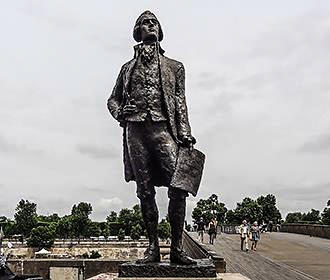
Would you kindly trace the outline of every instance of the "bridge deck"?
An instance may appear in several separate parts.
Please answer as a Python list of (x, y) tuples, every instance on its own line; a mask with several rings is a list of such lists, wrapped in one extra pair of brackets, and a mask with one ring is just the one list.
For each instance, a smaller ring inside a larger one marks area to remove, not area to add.
[[(252, 251), (246, 252), (240, 250), (240, 239), (239, 235), (222, 234), (217, 237), (214, 245), (204, 244), (207, 249), (217, 252), (221, 256), (225, 258), (227, 265), (227, 272), (239, 273), (253, 280), (306, 280), (317, 279), (324, 280), (329, 279), (330, 271), (330, 240), (315, 238), (293, 234), (281, 233), (263, 233), (259, 243), (257, 252)], [(204, 242), (208, 241), (207, 233), (204, 237)], [(192, 233), (193, 238), (197, 239), (196, 233)]]

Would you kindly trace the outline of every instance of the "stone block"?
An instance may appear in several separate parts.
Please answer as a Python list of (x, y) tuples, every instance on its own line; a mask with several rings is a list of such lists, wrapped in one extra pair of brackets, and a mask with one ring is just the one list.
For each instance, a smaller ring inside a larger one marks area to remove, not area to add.
[[(185, 279), (194, 280), (224, 280), (221, 278), (214, 278), (216, 277), (208, 278), (204, 278), (206, 277), (200, 278), (191, 278), (183, 277), (177, 278), (179, 277), (162, 278), (152, 277), (151, 278), (147, 277), (145, 278), (123, 278), (105, 279), (108, 280), (187, 280)], [(243, 279), (238, 278), (236, 279), (229, 279), (232, 280), (245, 280), (245, 278)], [(104, 280), (103, 278), (102, 280)]]
[(215, 266), (211, 260), (207, 259), (198, 259), (196, 265), (185, 265), (171, 264), (170, 262), (166, 262), (143, 264), (139, 264), (134, 261), (132, 262), (125, 263), (119, 266), (119, 278), (132, 278), (136, 277), (141, 278), (147, 277), (146, 278), (154, 277), (163, 278), (216, 278), (216, 270)]
[[(184, 280), (188, 278), (159, 278), (155, 277), (149, 278), (118, 278), (116, 275), (112, 274), (100, 274), (100, 275), (87, 279), (90, 280)], [(238, 273), (218, 273), (216, 278), (189, 278), (189, 280), (250, 280), (250, 279)]]

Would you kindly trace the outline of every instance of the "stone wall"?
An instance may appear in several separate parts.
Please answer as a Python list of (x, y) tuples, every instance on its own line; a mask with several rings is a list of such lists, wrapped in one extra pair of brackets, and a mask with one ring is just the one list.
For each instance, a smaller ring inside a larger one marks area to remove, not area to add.
[(116, 272), (118, 271), (118, 266), (126, 261), (122, 260), (118, 260), (100, 259), (92, 260), (78, 259), (74, 260), (70, 259), (66, 260), (44, 259), (27, 259), (23, 260), (9, 260), (8, 265), (13, 272), (20, 275), (23, 274), (37, 274), (41, 276), (45, 280), (49, 279), (50, 273), (54, 268), (76, 268), (80, 271), (83, 271), (84, 279), (89, 278), (96, 275), (101, 273)]
[(50, 276), (49, 276), (51, 280), (84, 280), (84, 275), (83, 270), (82, 268), (72, 267), (51, 267), (50, 270)]
[(330, 239), (330, 226), (326, 225), (303, 224), (282, 224), (281, 227), (281, 231), (284, 232), (301, 234), (308, 235), (316, 237), (326, 238)]
[[(142, 258), (145, 250), (148, 244), (147, 242), (116, 242), (112, 243), (106, 242), (101, 243), (69, 244), (58, 244), (50, 250), (52, 254), (68, 254), (74, 258), (70, 259), (33, 259), (35, 250), (22, 245), (15, 244), (15, 247), (12, 251), (12, 255), (20, 256), (22, 259), (9, 259), (8, 264), (12, 271), (18, 274), (37, 274), (41, 276), (46, 280), (50, 278), (50, 272), (56, 275), (62, 271), (82, 271), (84, 278), (89, 278), (101, 273), (114, 273), (118, 272), (118, 266), (129, 259), (133, 259)], [(212, 258), (216, 267), (217, 272), (225, 272), (226, 266), (223, 258), (214, 254), (214, 252), (209, 252), (199, 244), (185, 232), (183, 240), (185, 250), (194, 258)], [(97, 251), (102, 255), (102, 258), (93, 260), (87, 259), (79, 259), (78, 257), (87, 252), (91, 252), (92, 250)], [(169, 252), (169, 245), (161, 241), (161, 249), (162, 259), (167, 259)], [(69, 268), (77, 268), (73, 270)]]
[[(88, 278), (100, 273), (113, 272), (118, 272), (118, 265), (129, 260), (143, 258), (143, 254), (149, 244), (143, 241), (139, 242), (125, 241), (127, 242), (86, 242), (82, 244), (70, 244), (69, 242), (61, 244), (56, 244), (56, 246), (50, 249), (52, 256), (64, 254), (71, 256), (71, 259), (38, 259), (32, 258), (36, 249), (32, 249), (23, 244), (15, 244), (13, 249), (11, 251), (11, 255), (16, 258), (9, 259), (8, 264), (12, 271), (18, 274), (37, 274), (41, 276), (45, 279), (49, 279), (50, 271), (54, 271), (54, 275), (58, 274), (58, 270), (51, 269), (60, 267), (65, 268), (78, 268), (79, 271), (83, 271), (84, 277)], [(85, 253), (89, 253), (94, 250), (97, 251), (101, 254), (101, 258), (92, 260), (78, 258)], [(166, 258), (169, 253), (169, 244), (160, 241), (162, 258)]]

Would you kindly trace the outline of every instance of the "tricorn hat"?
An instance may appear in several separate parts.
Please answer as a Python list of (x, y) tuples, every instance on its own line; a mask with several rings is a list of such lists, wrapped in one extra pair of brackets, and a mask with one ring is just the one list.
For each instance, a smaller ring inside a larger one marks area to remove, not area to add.
[(142, 22), (146, 17), (150, 18), (150, 17), (155, 19), (158, 22), (159, 30), (158, 42), (162, 41), (163, 37), (163, 32), (160, 24), (157, 18), (153, 13), (148, 10), (147, 10), (140, 15), (136, 21), (133, 32), (133, 36), (136, 41), (139, 42), (142, 40), (140, 28)]

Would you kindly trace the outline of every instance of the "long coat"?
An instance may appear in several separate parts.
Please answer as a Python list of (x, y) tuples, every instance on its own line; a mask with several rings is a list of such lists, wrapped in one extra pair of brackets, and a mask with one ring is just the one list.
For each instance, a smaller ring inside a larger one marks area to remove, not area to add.
[[(170, 131), (175, 141), (179, 144), (181, 139), (186, 136), (191, 137), (191, 130), (189, 122), (185, 94), (185, 71), (182, 63), (167, 57), (163, 55), (164, 51), (160, 47), (159, 55), (160, 77), (164, 104)], [(124, 126), (123, 141), (124, 156), (125, 180), (128, 182), (135, 179), (128, 153), (126, 138), (125, 122), (121, 117), (121, 111), (126, 104), (127, 99), (130, 95), (130, 83), (133, 71), (136, 64), (139, 45), (135, 46), (135, 54), (134, 58), (123, 65), (121, 69), (112, 92), (107, 103), (108, 108), (112, 116)]]

